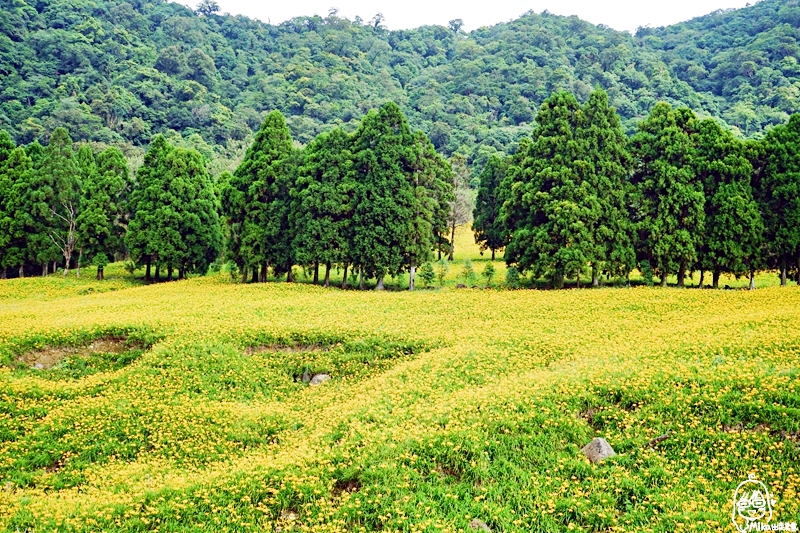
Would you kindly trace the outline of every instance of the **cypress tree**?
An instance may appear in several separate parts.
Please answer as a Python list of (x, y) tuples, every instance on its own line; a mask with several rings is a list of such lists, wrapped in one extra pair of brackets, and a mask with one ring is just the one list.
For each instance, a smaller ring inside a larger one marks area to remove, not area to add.
[(244, 272), (245, 280), (248, 267), (255, 272), (261, 267), (265, 273), (269, 262), (288, 271), (291, 278), (291, 244), (293, 240), (289, 226), (291, 176), (288, 168), (292, 154), (292, 141), (283, 115), (277, 110), (268, 114), (241, 164), (223, 186), (221, 192), (223, 211), (228, 227), (228, 252)]
[(502, 204), (499, 197), (500, 185), (505, 176), (508, 166), (507, 158), (494, 153), (489, 158), (479, 177), (480, 183), (477, 195), (475, 208), (473, 214), (473, 229), (475, 241), (480, 247), (481, 253), (488, 249), (491, 253), (491, 259), (495, 260), (496, 251), (502, 249), (506, 244), (508, 236), (500, 218), (500, 211)]
[(765, 225), (765, 239), (768, 244), (768, 252), (771, 265), (780, 269), (782, 286), (786, 284), (788, 271), (795, 268), (798, 283), (800, 283), (800, 115), (793, 115), (787, 124), (778, 126), (770, 130), (760, 144), (760, 153), (756, 158), (755, 186), (757, 198)]
[(732, 133), (721, 128), (714, 120), (707, 119), (699, 122), (694, 138), (695, 154), (693, 162), (698, 179), (704, 187), (706, 231), (702, 234), (698, 254), (698, 266), (701, 271), (700, 285), (703, 283), (703, 273), (707, 270), (712, 271), (712, 283), (714, 288), (718, 288), (720, 276), (723, 272), (739, 275), (749, 272), (758, 265), (758, 257), (762, 242), (763, 225), (750, 183), (753, 168), (747, 157), (745, 145), (733, 137)]
[[(116, 148), (109, 148), (99, 154), (91, 166), (84, 163), (83, 166), (94, 170), (90, 172), (84, 171), (84, 193), (83, 208), (78, 220), (79, 241), (82, 255), (97, 267), (97, 280), (104, 280), (104, 268), (113, 258), (115, 253), (123, 250), (123, 223), (129, 189), (129, 184), (127, 164), (122, 153)], [(86, 155), (81, 156), (82, 148), (79, 154), (79, 160), (88, 161)]]
[(292, 193), (293, 199), (292, 208), (295, 236), (293, 244), (297, 261), (303, 264), (315, 264), (314, 283), (318, 281), (318, 265), (325, 265), (324, 285), (329, 287), (331, 267), (337, 264), (343, 265), (350, 262), (350, 224), (354, 207), (354, 196), (356, 184), (352, 170), (352, 155), (350, 149), (350, 138), (345, 132), (337, 128), (327, 133), (320, 134), (305, 150), (305, 157)]
[(37, 228), (34, 217), (35, 209), (34, 188), (33, 190), (34, 176), (32, 162), (23, 148), (19, 147), (10, 152), (9, 156), (3, 164), (0, 174), (2, 181), (1, 187), (7, 192), (3, 203), (3, 215), (0, 219), (0, 232), (4, 243), (0, 262), (5, 276), (8, 268), (18, 268), (20, 277), (24, 277), (24, 267), (30, 256), (30, 240)]
[(678, 276), (678, 285), (683, 287), (687, 268), (696, 261), (705, 223), (704, 207), (705, 201), (702, 185), (697, 179), (692, 164), (695, 154), (691, 136), (696, 125), (696, 119), (689, 109), (673, 110), (669, 104), (661, 102), (655, 106), (648, 117), (639, 126), (639, 130), (632, 140), (632, 149), (636, 165), (632, 180), (636, 187), (634, 216), (639, 234), (640, 251), (638, 255), (640, 260), (647, 260), (661, 277), (662, 285), (666, 286), (668, 273), (675, 272)]
[(597, 90), (590, 97), (584, 108), (584, 120), (579, 125), (576, 135), (584, 151), (581, 168), (586, 172), (583, 178), (586, 183), (588, 192), (584, 201), (589, 215), (586, 220), (590, 235), (588, 259), (591, 263), (593, 287), (599, 285), (598, 274), (603, 271), (611, 275), (626, 276), (635, 266), (635, 255), (632, 225), (630, 221), (627, 205), (629, 194), (629, 174), (632, 168), (632, 159), (627, 149), (627, 139), (621, 126), (619, 115), (609, 105), (608, 96), (605, 91)]
[(355, 265), (359, 268), (363, 287), (363, 276), (378, 278), (377, 289), (382, 290), (384, 276), (388, 274), (398, 274), (404, 266), (404, 252), (413, 246), (412, 226), (415, 210), (415, 191), (409, 176), (413, 174), (415, 139), (398, 105), (390, 102), (376, 111), (370, 111), (364, 118), (354, 136), (353, 148), (354, 168), (357, 178), (356, 205), (353, 216), (353, 235), (352, 254)]
[(582, 158), (586, 152), (575, 132), (584, 119), (581, 107), (570, 92), (558, 92), (542, 104), (537, 116), (537, 124), (529, 143), (522, 143), (514, 165), (509, 169), (506, 188), (509, 196), (504, 203), (502, 217), (512, 237), (506, 249), (506, 262), (523, 270), (531, 269), (536, 276), (550, 276), (555, 287), (562, 287), (565, 275), (574, 274), (578, 277), (592, 258), (592, 235), (590, 230), (599, 212), (588, 184), (584, 178), (588, 171), (587, 164)]

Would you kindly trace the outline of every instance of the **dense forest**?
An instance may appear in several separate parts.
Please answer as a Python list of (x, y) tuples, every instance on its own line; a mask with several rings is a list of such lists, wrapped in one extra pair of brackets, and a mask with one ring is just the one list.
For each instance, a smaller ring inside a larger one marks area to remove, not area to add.
[(344, 19), (333, 10), (325, 16), (300, 17), (277, 25), (217, 13), (214, 2), (205, 2), (195, 10), (165, 1), (0, 0), (0, 128), (8, 130), (16, 143), (47, 142), (50, 133), (63, 126), (73, 140), (119, 146), (136, 167), (152, 136), (161, 132), (173, 145), (197, 149), (212, 165), (212, 174), (234, 169), (269, 110), (282, 111), (294, 139), (303, 145), (336, 126), (352, 134), (364, 113), (389, 101), (397, 102), (414, 128), (423, 131), (443, 155), (461, 154), (476, 176), (493, 153), (512, 153), (533, 124), (538, 106), (557, 89), (569, 90), (583, 103), (597, 86), (604, 89), (620, 115), (623, 130), (630, 135), (658, 100), (691, 108), (701, 117), (711, 116), (745, 136), (759, 136), (765, 127), (783, 122), (800, 109), (798, 94), (800, 48), (796, 41), (800, 17), (796, 1), (765, 0), (744, 10), (714, 14), (682, 25), (657, 29), (641, 29), (636, 37), (569, 17), (529, 13), (512, 22), (464, 32), (458, 19), (447, 27), (429, 26), (411, 30), (387, 31), (379, 15), (369, 21)]

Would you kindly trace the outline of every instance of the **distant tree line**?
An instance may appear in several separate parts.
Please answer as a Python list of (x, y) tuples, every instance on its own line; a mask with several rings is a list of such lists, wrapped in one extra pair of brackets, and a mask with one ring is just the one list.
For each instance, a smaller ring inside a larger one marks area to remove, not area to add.
[(332, 268), (344, 269), (343, 283), (346, 287), (348, 269), (358, 273), (359, 286), (372, 277), (382, 289), (384, 277), (410, 271), (410, 288), (414, 288), (416, 269), (428, 261), (432, 252), (446, 248), (453, 193), (454, 172), (423, 133), (411, 130), (399, 107), (391, 102), (365, 115), (354, 135), (337, 128), (319, 135), (303, 149), (294, 146), (282, 113), (275, 111), (267, 116), (239, 168), (232, 174), (222, 173), (215, 184), (206, 169), (206, 160), (195, 150), (172, 146), (161, 134), (154, 137), (134, 180), (130, 178), (124, 156), (114, 147), (95, 155), (87, 143), (76, 151), (66, 129), (55, 129), (46, 148), (36, 142), (17, 148), (5, 132), (0, 132), (0, 264), (3, 277), (53, 272), (61, 264), (64, 272), (90, 263), (98, 266), (98, 278), (103, 278), (103, 268), (115, 258), (129, 257), (134, 264), (145, 268), (146, 279), (183, 278), (190, 272), (204, 272), (220, 257), (237, 265), (243, 280), (266, 281), (268, 268), (292, 281), (292, 265), (313, 266), (315, 284), (319, 279), (320, 266), (324, 267), (324, 284), (328, 286)]
[(800, 115), (793, 115), (787, 124), (774, 127), (761, 140), (742, 142), (712, 119), (699, 120), (691, 110), (658, 102), (631, 138), (627, 138), (605, 92), (598, 90), (582, 106), (570, 92), (557, 92), (541, 105), (531, 137), (523, 139), (515, 156), (490, 158), (481, 174), (474, 226), (476, 242), (493, 251), (506, 247), (505, 262), (535, 276), (549, 278), (556, 287), (590, 272), (593, 286), (599, 284), (600, 275), (625, 278), (638, 267), (647, 279), (657, 275), (664, 286), (669, 275), (676, 275), (678, 286), (684, 286), (687, 273), (700, 271), (699, 285), (705, 284), (704, 272), (712, 272), (711, 286), (717, 288), (721, 274), (748, 275), (753, 289), (755, 272), (766, 268), (779, 269), (783, 286), (791, 272), (800, 281)]

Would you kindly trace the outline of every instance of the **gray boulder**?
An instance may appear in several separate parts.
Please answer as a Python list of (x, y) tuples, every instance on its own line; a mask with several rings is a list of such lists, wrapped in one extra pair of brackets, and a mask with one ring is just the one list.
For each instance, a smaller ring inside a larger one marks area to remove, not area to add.
[(328, 380), (332, 378), (327, 374), (317, 374), (311, 379), (310, 384), (311, 386), (315, 386), (319, 385)]
[(596, 438), (581, 449), (582, 453), (589, 459), (591, 463), (596, 463), (616, 455), (616, 453), (608, 442), (602, 438)]
[(491, 530), (488, 525), (484, 522), (478, 519), (473, 519), (469, 525), (470, 529), (477, 530), (481, 530), (487, 533), (491, 533)]

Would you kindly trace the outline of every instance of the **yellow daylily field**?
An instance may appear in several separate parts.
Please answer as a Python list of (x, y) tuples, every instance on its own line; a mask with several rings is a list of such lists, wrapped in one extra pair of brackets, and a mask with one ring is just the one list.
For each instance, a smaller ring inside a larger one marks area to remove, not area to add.
[[(752, 473), (774, 493), (773, 523), (800, 522), (800, 287), (773, 287), (774, 274), (762, 274), (758, 291), (634, 287), (553, 291), (465, 289), (372, 292), (321, 288), (305, 283), (238, 284), (226, 273), (146, 286), (113, 264), (104, 283), (93, 280), (91, 270), (65, 280), (59, 277), (0, 281), (0, 477), (0, 529), (7, 531), (183, 531), (466, 532), (476, 518), (497, 532), (616, 531), (644, 532), (737, 531), (731, 519), (734, 489)], [(595, 437), (606, 438), (618, 455), (593, 465), (579, 450)], [(448, 279), (456, 282), (461, 262), (471, 257), (479, 276), (486, 259), (463, 237)], [(308, 377), (325, 372), (331, 379), (315, 387), (306, 383)], [(58, 362), (51, 367), (35, 368), (46, 356)], [(505, 272), (498, 259), (496, 285)]]

